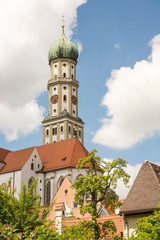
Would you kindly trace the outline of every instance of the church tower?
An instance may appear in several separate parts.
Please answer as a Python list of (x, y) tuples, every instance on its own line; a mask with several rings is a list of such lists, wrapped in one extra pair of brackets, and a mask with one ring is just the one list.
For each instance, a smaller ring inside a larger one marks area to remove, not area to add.
[(83, 145), (83, 127), (84, 123), (78, 116), (78, 91), (79, 83), (76, 79), (76, 67), (78, 55), (78, 50), (75, 44), (67, 39), (64, 32), (64, 25), (62, 25), (62, 33), (60, 39), (52, 43), (49, 49), (48, 59), (50, 67), (50, 79), (48, 82), (47, 86), (49, 94), (49, 107), (48, 116), (44, 118), (42, 122), (43, 126), (43, 144), (46, 144), (68, 139), (73, 138), (78, 138)]

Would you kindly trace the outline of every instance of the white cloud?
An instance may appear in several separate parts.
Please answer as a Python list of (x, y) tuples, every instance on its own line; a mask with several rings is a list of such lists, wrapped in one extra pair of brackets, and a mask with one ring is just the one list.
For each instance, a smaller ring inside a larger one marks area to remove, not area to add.
[(118, 43), (114, 45), (115, 48), (119, 50), (120, 48), (120, 44)]
[[(121, 180), (118, 180), (117, 189), (116, 187), (116, 192), (118, 195), (120, 200), (121, 199), (125, 199), (128, 193), (132, 186), (135, 179), (136, 178), (139, 171), (142, 165), (143, 164), (137, 164), (133, 166), (129, 164), (128, 163), (126, 168), (123, 169), (127, 172), (125, 173), (128, 173), (130, 177), (129, 184), (129, 188), (125, 186)], [(110, 159), (104, 158), (103, 160), (111, 162), (114, 159)]]
[(107, 80), (106, 84), (108, 91), (103, 98), (102, 103), (107, 109), (106, 118), (102, 120), (102, 127), (98, 130), (94, 136), (93, 141), (100, 144), (105, 145), (112, 148), (123, 149), (128, 148), (141, 141), (153, 136), (156, 133), (160, 134), (160, 82), (160, 35), (157, 35), (151, 40), (150, 45), (152, 48), (151, 54), (147, 60), (143, 60), (139, 62), (136, 62), (133, 68), (129, 67), (122, 67), (118, 70), (112, 70), (111, 77)]
[[(47, 82), (49, 78), (49, 68), (47, 58), (49, 46), (54, 40), (58, 39), (61, 33), (61, 16), (65, 14), (65, 32), (69, 39), (71, 38), (73, 29), (77, 24), (77, 8), (86, 2), (86, 0), (23, 0), (6, 0), (0, 2), (0, 37), (1, 41), (0, 48), (0, 107), (7, 114), (3, 116), (1, 112), (0, 125), (0, 131), (5, 134), (6, 139), (14, 140), (18, 138), (20, 132), (23, 133), (22, 128), (26, 128), (25, 134), (28, 134), (36, 128), (40, 124), (43, 112), (40, 106), (34, 101), (40, 94), (46, 90)], [(21, 121), (21, 125), (17, 120), (23, 118), (25, 114), (25, 110), (30, 106), (34, 109), (33, 116), (36, 116), (36, 121), (33, 121), (34, 118), (28, 115), (28, 122), (24, 121)], [(10, 125), (5, 122), (5, 118), (8, 113), (12, 122)], [(14, 110), (14, 118), (13, 115), (13, 108)], [(10, 132), (15, 134), (10, 134)]]

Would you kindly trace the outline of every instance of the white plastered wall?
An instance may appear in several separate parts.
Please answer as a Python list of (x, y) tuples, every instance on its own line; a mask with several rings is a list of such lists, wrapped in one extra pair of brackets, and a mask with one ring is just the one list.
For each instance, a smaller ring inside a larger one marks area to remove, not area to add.
[(11, 183), (9, 187), (9, 191), (13, 190), (14, 187), (16, 189), (16, 193), (15, 191), (14, 195), (17, 199), (19, 196), (19, 195), (21, 188), (21, 171), (19, 171), (21, 170), (17, 171), (6, 173), (0, 175), (0, 185), (4, 184), (5, 183), (7, 187), (8, 184), (8, 182), (11, 178)]
[[(39, 182), (36, 186), (36, 194), (40, 194), (40, 195), (43, 200), (44, 192), (44, 182), (43, 175), (40, 175), (36, 173), (36, 171), (41, 170), (43, 165), (38, 153), (37, 149), (35, 148), (32, 153), (31, 155), (23, 167), (21, 171), (22, 172), (22, 176), (21, 181), (25, 183), (28, 188), (28, 183), (31, 178), (34, 178), (34, 180), (37, 180), (39, 176), (40, 176), (42, 180), (41, 191), (40, 189)], [(34, 168), (32, 171), (31, 166), (32, 162), (34, 164)]]

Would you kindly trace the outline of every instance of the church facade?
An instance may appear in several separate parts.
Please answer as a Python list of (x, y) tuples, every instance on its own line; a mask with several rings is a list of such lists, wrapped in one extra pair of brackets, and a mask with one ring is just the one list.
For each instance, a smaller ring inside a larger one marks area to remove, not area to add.
[(10, 192), (13, 188), (17, 188), (14, 194), (17, 199), (23, 182), (29, 187), (33, 180), (37, 180), (37, 184), (35, 192), (41, 196), (41, 205), (49, 205), (66, 175), (72, 183), (81, 175), (85, 175), (85, 170), (83, 169), (79, 171), (76, 168), (79, 158), (87, 157), (88, 153), (83, 144), (83, 127), (84, 123), (78, 115), (78, 91), (79, 83), (76, 79), (76, 69), (78, 54), (78, 50), (75, 44), (68, 40), (64, 32), (64, 26), (62, 26), (62, 33), (60, 39), (52, 43), (49, 49), (48, 57), (50, 69), (50, 79), (47, 83), (49, 104), (48, 105), (48, 116), (42, 121), (43, 129), (43, 145), (38, 147), (33, 147), (16, 151), (15, 152), (0, 148), (0, 185), (7, 185), (10, 178), (11, 180), (10, 187)]

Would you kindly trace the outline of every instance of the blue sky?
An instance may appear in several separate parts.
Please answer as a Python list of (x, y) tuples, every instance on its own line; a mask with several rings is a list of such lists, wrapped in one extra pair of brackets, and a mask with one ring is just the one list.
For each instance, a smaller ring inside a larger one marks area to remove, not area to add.
[[(1, 37), (0, 72), (0, 107), (1, 111), (0, 130), (0, 147), (12, 150), (16, 150), (42, 144), (42, 128), (40, 123), (42, 118), (47, 115), (48, 107), (48, 93), (46, 88), (49, 77), (49, 68), (47, 58), (49, 45), (60, 36), (61, 15), (65, 13), (65, 31), (67, 36), (83, 47), (78, 59), (77, 72), (77, 79), (80, 83), (79, 92), (79, 115), (85, 123), (84, 145), (89, 150), (96, 148), (100, 156), (104, 158), (116, 158), (120, 157), (126, 159), (130, 165), (135, 166), (147, 160), (154, 162), (160, 162), (160, 98), (158, 98), (160, 90), (160, 68), (156, 66), (160, 63), (160, 1), (156, 0), (111, 0), (87, 0), (67, 0), (27, 1), (23, 0), (23, 5), (17, 0), (13, 1), (8, 0), (4, 3), (0, 3), (1, 11), (0, 23)], [(109, 82), (110, 78), (110, 85), (105, 85)]]

